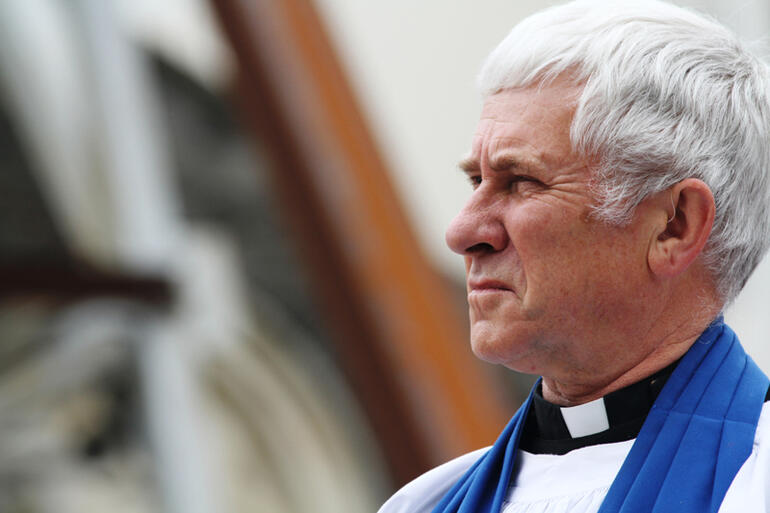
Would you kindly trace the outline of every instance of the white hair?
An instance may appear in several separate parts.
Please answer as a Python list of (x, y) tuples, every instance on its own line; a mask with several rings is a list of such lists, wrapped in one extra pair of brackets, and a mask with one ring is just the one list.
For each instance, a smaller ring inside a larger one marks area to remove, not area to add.
[(732, 302), (770, 245), (770, 73), (766, 64), (750, 52), (729, 30), (712, 19), (657, 0), (637, 1), (580, 0), (538, 12), (518, 24), (486, 60), (478, 80), (482, 95), (486, 97), (504, 89), (545, 84), (560, 76), (583, 86), (571, 127), (571, 141), (576, 154), (599, 159), (594, 178), (598, 203), (594, 214), (606, 222), (621, 225), (629, 221), (637, 205), (645, 198), (692, 176), (705, 182), (711, 189), (717, 206), (714, 227), (703, 254), (724, 303)]

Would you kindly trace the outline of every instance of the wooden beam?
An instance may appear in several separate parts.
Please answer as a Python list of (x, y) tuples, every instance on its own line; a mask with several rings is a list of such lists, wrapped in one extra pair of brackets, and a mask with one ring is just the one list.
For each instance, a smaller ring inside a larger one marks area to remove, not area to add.
[(424, 257), (389, 180), (389, 175), (315, 10), (308, 0), (212, 0), (237, 57), (240, 72), (239, 87), (246, 115), (257, 131), (258, 144), (269, 151), (275, 193), (311, 277), (317, 300), (348, 376), (367, 413), (397, 483), (403, 483), (437, 463), (465, 451), (491, 444), (509, 416), (488, 376), (469, 351), (465, 323), (458, 320), (467, 315), (450, 300), (452, 293)]

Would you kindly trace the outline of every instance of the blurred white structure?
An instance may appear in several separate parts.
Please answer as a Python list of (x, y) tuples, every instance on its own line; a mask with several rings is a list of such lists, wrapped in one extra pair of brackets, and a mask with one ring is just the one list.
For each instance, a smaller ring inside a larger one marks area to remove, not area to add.
[[(146, 54), (132, 37), (141, 38), (209, 87), (227, 82), (227, 57), (202, 0), (181, 0), (171, 3), (132, 3), (140, 11), (101, 0), (0, 1), (0, 102), (20, 139), (37, 184), (68, 248), (85, 262), (131, 276), (159, 276), (174, 290), (169, 305), (158, 306), (114, 297), (87, 300), (59, 309), (51, 307), (27, 325), (54, 327), (31, 342), (25, 337), (3, 337), (31, 347), (25, 357), (6, 365), (0, 374), (0, 509), (19, 509), (2, 501), (22, 498), (25, 511), (68, 513), (89, 511), (195, 513), (268, 511), (272, 513), (372, 511), (382, 501), (387, 487), (379, 456), (343, 380), (330, 371), (323, 382), (284, 348), (288, 332), (297, 337), (301, 330), (282, 317), (284, 305), (277, 305), (257, 321), (244, 291), (245, 275), (228, 235), (192, 224), (184, 216), (157, 86)], [(84, 426), (98, 423), (110, 408), (100, 380), (120, 374), (135, 375), (141, 412), (128, 427), (133, 437), (122, 451), (88, 460), (79, 445)], [(22, 321), (20, 313), (0, 309), (2, 327), (13, 331)]]

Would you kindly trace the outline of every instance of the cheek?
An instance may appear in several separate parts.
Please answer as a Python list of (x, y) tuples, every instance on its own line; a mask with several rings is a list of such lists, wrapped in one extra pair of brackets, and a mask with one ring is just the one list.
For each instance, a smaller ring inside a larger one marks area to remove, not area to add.
[[(570, 233), (575, 220), (570, 220), (566, 212), (556, 209), (544, 203), (533, 202), (508, 211), (506, 218), (506, 229), (511, 239), (521, 252), (531, 253), (540, 252), (548, 254), (571, 240)], [(535, 258), (542, 255), (533, 254)]]
[(585, 250), (584, 245), (582, 227), (569, 220), (563, 213), (544, 208), (523, 208), (508, 219), (508, 233), (519, 256), (524, 274), (528, 280), (542, 281), (560, 277), (569, 277), (579, 260), (579, 253)]

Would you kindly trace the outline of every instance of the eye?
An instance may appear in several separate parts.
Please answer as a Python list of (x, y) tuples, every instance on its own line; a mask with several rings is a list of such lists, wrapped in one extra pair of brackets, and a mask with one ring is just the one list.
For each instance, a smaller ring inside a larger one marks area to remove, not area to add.
[(515, 192), (519, 192), (523, 190), (528, 189), (535, 186), (542, 185), (540, 181), (530, 176), (526, 175), (515, 175), (511, 177), (510, 186), (511, 190)]
[(482, 179), (481, 175), (468, 175), (468, 179), (471, 185), (474, 190), (478, 188), (481, 185)]

